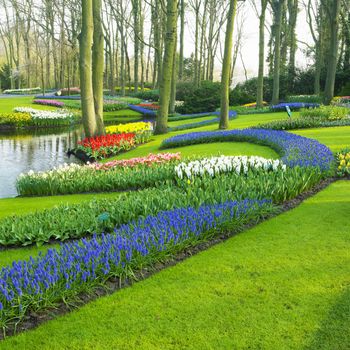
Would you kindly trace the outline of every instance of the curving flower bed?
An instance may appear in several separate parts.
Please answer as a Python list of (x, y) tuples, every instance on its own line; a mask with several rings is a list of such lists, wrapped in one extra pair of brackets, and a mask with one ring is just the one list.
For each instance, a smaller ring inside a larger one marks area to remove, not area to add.
[(115, 191), (124, 191), (130, 189), (141, 189), (147, 187), (163, 184), (167, 181), (173, 179), (173, 164), (180, 160), (180, 153), (168, 153), (164, 154), (151, 154), (147, 157), (124, 160), (117, 160), (105, 163), (94, 163), (86, 165), (70, 164), (64, 164), (64, 165), (45, 172), (37, 172), (31, 171), (26, 174), (21, 174), (18, 178), (16, 184), (18, 193), (23, 196), (28, 196), (57, 195), (90, 192)]
[(62, 108), (66, 105), (63, 102), (54, 100), (46, 99), (35, 99), (33, 102), (33, 104), (43, 105), (48, 106), (50, 106), (58, 108)]
[(271, 106), (270, 108), (274, 111), (285, 111), (286, 109), (286, 107), (288, 107), (292, 110), (296, 110), (295, 111), (299, 110), (303, 108), (319, 108), (321, 104), (317, 103), (313, 103), (295, 102), (286, 102), (284, 103), (280, 103), (276, 105)]
[(159, 110), (160, 108), (159, 104), (151, 103), (141, 103), (137, 106), (144, 108), (155, 111)]
[(52, 111), (40, 110), (28, 107), (16, 107), (15, 109), (14, 107), (14, 112), (19, 113), (27, 113), (31, 115), (32, 119), (35, 123), (39, 123), (43, 124), (46, 122), (69, 122), (73, 121), (76, 117), (74, 114), (66, 110), (58, 110)]
[(216, 205), (205, 205), (195, 208), (189, 207), (160, 212), (156, 215), (140, 219), (115, 229), (114, 233), (95, 236), (90, 240), (85, 239), (61, 245), (60, 249), (50, 249), (43, 255), (28, 261), (19, 261), (0, 269), (0, 324), (5, 325), (10, 321), (15, 322), (21, 319), (29, 312), (64, 301), (105, 282), (110, 277), (124, 277), (134, 270), (139, 269), (161, 260), (189, 245), (193, 245), (211, 235), (224, 226), (230, 223), (230, 229), (237, 227), (253, 218), (257, 218), (273, 210), (269, 200), (251, 200), (247, 199), (243, 201), (231, 201)]
[(147, 108), (142, 107), (137, 105), (129, 104), (128, 107), (132, 110), (137, 112), (148, 117), (156, 117), (157, 111), (151, 110)]
[(287, 165), (293, 167), (297, 166), (304, 167), (318, 167), (322, 170), (328, 171), (332, 167), (334, 160), (333, 154), (329, 148), (315, 140), (310, 139), (282, 131), (258, 129), (245, 129), (243, 130), (235, 130), (211, 132), (197, 132), (174, 136), (163, 141), (161, 148), (165, 149), (179, 147), (187, 145), (206, 143), (234, 141), (241, 142), (250, 142), (265, 145), (274, 149), (282, 156), (281, 160)]

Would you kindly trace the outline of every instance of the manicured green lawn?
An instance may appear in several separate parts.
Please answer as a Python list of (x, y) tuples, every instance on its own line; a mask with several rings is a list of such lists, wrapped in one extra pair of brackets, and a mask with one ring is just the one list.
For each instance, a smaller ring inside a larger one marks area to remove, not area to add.
[(0, 98), (0, 113), (11, 113), (15, 107), (28, 107), (43, 110), (55, 110), (56, 108), (48, 106), (38, 105), (32, 103), (33, 99), (34, 101), (34, 96), (30, 96), (32, 97), (27, 97), (5, 98)]
[[(174, 127), (182, 125), (206, 121), (214, 119), (218, 117), (214, 115), (215, 116), (209, 116), (201, 118), (198, 118), (186, 120), (181, 120), (177, 121), (169, 122), (169, 127)], [(195, 131), (195, 129), (192, 130)]]
[(166, 153), (170, 152), (173, 153), (180, 152), (182, 156), (186, 157), (187, 156), (200, 155), (204, 156), (221, 155), (254, 155), (269, 158), (278, 158), (277, 153), (268, 147), (246, 143), (239, 143), (229, 142), (197, 145), (182, 147), (170, 150), (159, 150), (160, 142), (167, 137), (161, 136), (154, 136), (152, 141), (131, 151), (130, 151), (112, 159), (129, 159), (129, 158), (145, 156), (151, 153)]
[(95, 301), (69, 314), (42, 325), (37, 329), (8, 339), (0, 344), (0, 349), (191, 349), (279, 349), (346, 350), (350, 342), (350, 294), (349, 283), (350, 267), (349, 242), (350, 222), (346, 218), (350, 210), (350, 181), (339, 181), (295, 209), (287, 212), (208, 250), (131, 287)]

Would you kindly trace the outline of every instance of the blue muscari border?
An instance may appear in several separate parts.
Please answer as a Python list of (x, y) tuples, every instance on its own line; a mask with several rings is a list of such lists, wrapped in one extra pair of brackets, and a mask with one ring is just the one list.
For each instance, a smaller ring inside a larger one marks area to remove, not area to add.
[(138, 267), (155, 260), (165, 252), (174, 249), (183, 247), (186, 243), (198, 241), (205, 238), (205, 234), (224, 227), (223, 225), (234, 222), (241, 223), (243, 219), (248, 219), (258, 214), (260, 210), (273, 209), (272, 200), (255, 200), (247, 199), (242, 201), (229, 201), (221, 204), (211, 205), (203, 205), (196, 209), (191, 207), (159, 212), (157, 215), (139, 219), (115, 229), (112, 234), (95, 235), (91, 240), (83, 239), (61, 244), (60, 249), (50, 249), (44, 254), (39, 253), (37, 258), (15, 262), (10, 266), (3, 267), (0, 271), (0, 320), (21, 315), (25, 307), (36, 306), (48, 299), (52, 302), (62, 301), (67, 293), (78, 293), (89, 285), (95, 285), (111, 276), (120, 276), (129, 267)]
[(326, 146), (320, 143), (316, 140), (311, 139), (283, 131), (260, 129), (246, 129), (238, 130), (206, 132), (196, 132), (179, 135), (174, 136), (163, 141), (161, 148), (173, 148), (188, 145), (207, 143), (232, 141), (241, 142), (250, 142), (265, 145), (272, 148), (282, 156), (281, 160), (287, 165), (291, 167), (299, 166), (302, 167), (318, 167), (324, 171), (330, 170), (334, 161), (334, 157), (332, 151)]

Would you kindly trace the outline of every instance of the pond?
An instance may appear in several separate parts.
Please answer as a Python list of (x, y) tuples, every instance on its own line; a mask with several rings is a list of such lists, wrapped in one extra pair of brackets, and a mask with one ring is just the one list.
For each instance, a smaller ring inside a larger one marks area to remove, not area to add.
[(78, 141), (82, 139), (84, 134), (81, 126), (72, 129), (66, 128), (60, 129), (40, 130), (31, 132), (11, 133), (0, 133), (0, 198), (13, 197), (18, 195), (15, 187), (16, 179), (21, 173), (25, 173), (31, 170), (38, 171), (48, 170), (63, 163), (75, 163), (79, 162), (74, 156), (68, 157), (66, 153), (68, 149), (75, 147)]

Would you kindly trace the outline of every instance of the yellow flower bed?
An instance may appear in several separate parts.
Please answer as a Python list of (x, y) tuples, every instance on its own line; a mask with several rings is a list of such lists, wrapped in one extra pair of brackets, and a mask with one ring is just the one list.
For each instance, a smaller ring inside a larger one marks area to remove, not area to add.
[(350, 150), (344, 150), (337, 154), (338, 171), (338, 175), (341, 176), (345, 176), (350, 175)]
[(106, 128), (106, 133), (109, 134), (133, 133), (141, 133), (152, 130), (152, 124), (147, 122), (139, 122), (135, 123), (121, 124), (118, 125), (110, 126)]
[[(242, 107), (256, 107), (256, 102), (251, 102), (253, 103), (244, 104)], [(263, 104), (264, 106), (268, 105), (268, 103), (264, 101), (263, 100)]]
[(31, 123), (32, 119), (31, 115), (28, 113), (8, 113), (4, 114), (0, 114), (0, 125), (11, 125), (20, 126), (27, 125)]

